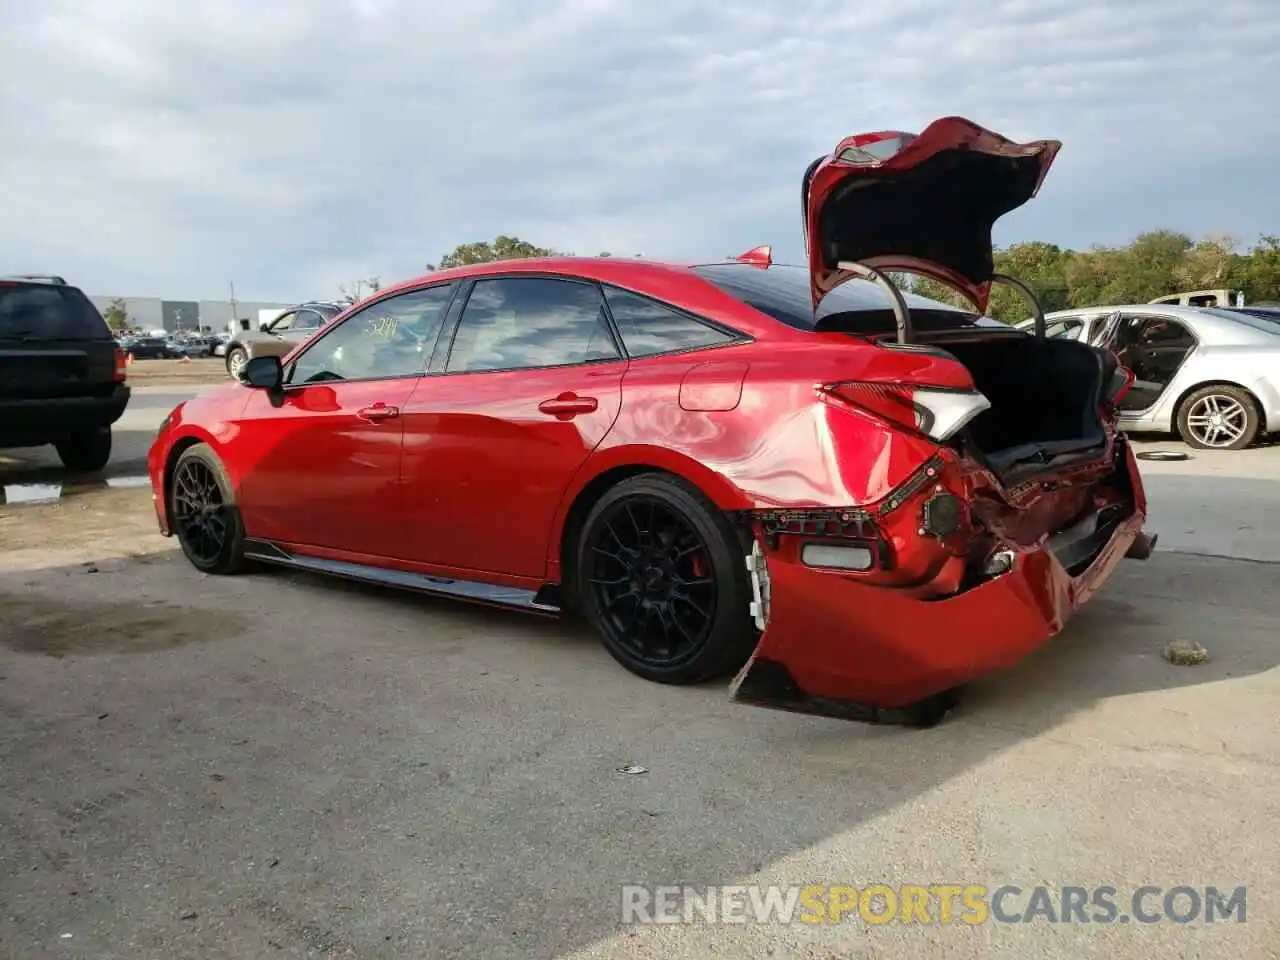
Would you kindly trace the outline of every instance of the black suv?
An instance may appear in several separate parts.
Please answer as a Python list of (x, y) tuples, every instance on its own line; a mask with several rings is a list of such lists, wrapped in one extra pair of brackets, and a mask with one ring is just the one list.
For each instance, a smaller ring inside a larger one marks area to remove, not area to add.
[(124, 354), (97, 308), (82, 291), (56, 276), (39, 276), (0, 277), (0, 448), (53, 444), (66, 468), (76, 471), (96, 471), (107, 465), (111, 450), (111, 426), (122, 416), (130, 397)]

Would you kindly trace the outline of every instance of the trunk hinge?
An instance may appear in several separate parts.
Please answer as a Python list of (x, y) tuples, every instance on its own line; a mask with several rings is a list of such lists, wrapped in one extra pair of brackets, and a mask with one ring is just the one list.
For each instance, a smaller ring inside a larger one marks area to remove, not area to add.
[(889, 295), (896, 322), (898, 344), (906, 345), (913, 342), (913, 333), (910, 317), (910, 311), (900, 290), (887, 275), (877, 269), (855, 261), (842, 261), (837, 264), (838, 269), (875, 283)]
[(1010, 287), (1019, 293), (1032, 309), (1035, 334), (1038, 339), (1044, 339), (1046, 335), (1046, 322), (1042, 308), (1034, 292), (1023, 282), (1015, 278), (998, 273), (991, 276), (991, 281)]
[[(911, 344), (914, 339), (909, 307), (899, 288), (884, 272), (857, 261), (842, 261), (837, 264), (837, 269), (876, 284), (889, 295), (894, 316), (897, 333), (897, 342), (901, 345)], [(1031, 288), (1021, 281), (1008, 275), (993, 273), (990, 282), (1007, 286), (1018, 292), (1031, 308), (1033, 317), (1035, 336), (1043, 340), (1046, 336), (1046, 322), (1043, 310)]]

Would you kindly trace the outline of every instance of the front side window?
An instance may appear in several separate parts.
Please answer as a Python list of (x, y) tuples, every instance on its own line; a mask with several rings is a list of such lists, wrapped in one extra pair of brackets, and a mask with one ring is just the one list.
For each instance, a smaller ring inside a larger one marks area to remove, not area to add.
[(299, 310), (295, 315), (292, 329), (295, 331), (300, 331), (304, 330), (311, 331), (318, 329), (323, 325), (323, 320), (319, 314), (310, 310)]
[(594, 284), (542, 277), (484, 279), (477, 281), (467, 301), (450, 349), (447, 372), (473, 372), (546, 367), (619, 359), (619, 353), (608, 328), (600, 292)]
[(1079, 339), (1083, 326), (1083, 321), (1079, 318), (1063, 318), (1048, 322), (1045, 329), (1047, 338), (1066, 339)]
[(454, 291), (455, 284), (444, 284), (393, 296), (373, 303), (344, 320), (309, 346), (292, 365), (286, 381), (291, 384), (417, 376), (423, 373), (435, 344), (445, 313)]
[(736, 337), (732, 334), (712, 327), (663, 304), (643, 296), (616, 288), (605, 287), (605, 296), (629, 357), (643, 357), (720, 345), (732, 342)]

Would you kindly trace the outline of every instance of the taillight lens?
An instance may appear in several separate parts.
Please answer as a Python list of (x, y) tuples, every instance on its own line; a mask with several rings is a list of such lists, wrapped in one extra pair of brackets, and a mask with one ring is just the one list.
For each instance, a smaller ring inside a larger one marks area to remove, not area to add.
[(125, 351), (117, 344), (114, 349), (114, 369), (113, 380), (117, 382), (124, 382), (127, 378), (127, 361)]
[(979, 391), (895, 383), (859, 382), (844, 382), (826, 385), (823, 389), (827, 394), (891, 423), (920, 433), (937, 442), (943, 442), (961, 430), (979, 414), (991, 407), (990, 401)]

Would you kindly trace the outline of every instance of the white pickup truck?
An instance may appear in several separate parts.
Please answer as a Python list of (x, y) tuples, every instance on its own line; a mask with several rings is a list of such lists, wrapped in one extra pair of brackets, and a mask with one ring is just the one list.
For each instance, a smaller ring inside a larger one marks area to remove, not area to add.
[(1157, 304), (1199, 307), (1244, 307), (1244, 297), (1242, 292), (1225, 289), (1216, 290), (1201, 290), (1174, 294), (1152, 300), (1150, 304)]

